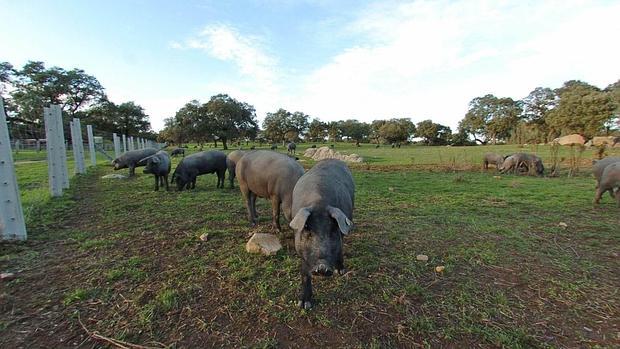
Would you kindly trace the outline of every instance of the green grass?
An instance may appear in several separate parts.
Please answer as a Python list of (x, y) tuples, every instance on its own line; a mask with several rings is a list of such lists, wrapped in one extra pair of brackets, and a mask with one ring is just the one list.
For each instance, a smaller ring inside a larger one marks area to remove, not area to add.
[[(238, 189), (215, 189), (215, 175), (200, 176), (195, 191), (152, 192), (152, 177), (141, 174), (128, 180), (103, 180), (99, 178), (113, 169), (104, 166), (72, 180), (72, 187), (63, 198), (24, 201), (32, 207), (28, 216), (29, 243), (0, 245), (0, 268), (19, 271), (19, 282), (8, 283), (4, 291), (17, 309), (42, 308), (54, 315), (45, 327), (64, 322), (77, 312), (89, 328), (105, 335), (145, 345), (153, 341), (184, 347), (204, 346), (263, 347), (293, 346), (400, 347), (415, 344), (428, 347), (578, 347), (612, 347), (617, 334), (613, 320), (619, 316), (617, 247), (620, 243), (618, 207), (606, 196), (598, 209), (591, 206), (594, 183), (588, 176), (545, 178), (506, 175), (496, 179), (494, 171), (445, 172), (436, 151), (473, 151), (462, 159), (488, 151), (511, 152), (511, 146), (454, 149), (413, 147), (397, 149), (337, 145), (336, 150), (356, 152), (389, 166), (367, 169), (363, 166), (352, 166), (356, 187), (355, 229), (345, 240), (345, 263), (350, 272), (346, 276), (313, 280), (316, 305), (310, 312), (295, 307), (299, 289), (299, 259), (295, 253), (290, 229), (281, 237), (284, 247), (277, 255), (268, 257), (246, 254), (245, 247), (250, 230)], [(14, 332), (27, 329), (10, 311), (0, 312), (4, 337), (0, 342), (10, 346), (17, 341)], [(18, 169), (20, 184), (31, 183), (30, 191), (47, 175), (37, 162)], [(258, 200), (259, 232), (270, 232), (270, 209), (267, 200)], [(403, 166), (412, 155), (438, 167), (424, 172)], [(83, 333), (78, 324), (59, 330), (66, 337)], [(416, 260), (418, 253), (429, 256), (427, 263)], [(207, 243), (197, 239), (203, 233), (210, 234)], [(446, 267), (443, 272), (435, 272), (437, 265)]]

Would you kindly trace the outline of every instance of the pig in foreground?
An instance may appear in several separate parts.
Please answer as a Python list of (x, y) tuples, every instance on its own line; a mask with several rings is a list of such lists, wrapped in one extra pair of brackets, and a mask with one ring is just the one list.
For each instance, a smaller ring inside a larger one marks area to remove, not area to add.
[(287, 153), (291, 155), (295, 155), (296, 149), (296, 144), (293, 142), (289, 142), (287, 146)]
[(265, 150), (256, 150), (245, 154), (236, 165), (236, 176), (238, 180), (240, 189), (244, 199), (248, 213), (248, 217), (251, 225), (255, 226), (257, 222), (257, 214), (255, 205), (256, 197), (267, 198), (271, 201), (272, 211), (272, 222), (275, 229), (281, 231), (279, 217), (281, 208), (287, 220), (291, 221), (291, 209), (293, 188), (304, 172), (303, 167), (293, 159), (284, 154)]
[(518, 170), (525, 169), (527, 173), (529, 171), (535, 170), (536, 174), (540, 176), (544, 175), (544, 166), (541, 158), (535, 155), (526, 153), (516, 153), (505, 158), (500, 168), (500, 173), (505, 173), (509, 171), (513, 171), (516, 174)]
[(620, 207), (620, 162), (615, 162), (605, 167), (600, 177), (600, 180), (595, 195), (594, 204), (599, 204), (601, 198), (603, 194), (607, 191), (609, 191), (610, 195), (615, 198)]
[(130, 177), (135, 175), (135, 168), (140, 166), (144, 166), (146, 164), (139, 164), (140, 160), (141, 160), (158, 152), (153, 148), (147, 148), (145, 149), (129, 151), (124, 153), (120, 156), (112, 161), (112, 164), (115, 170), (119, 170), (125, 168), (129, 168), (129, 175)]
[(236, 150), (228, 154), (227, 159), (226, 158), (228, 172), (229, 176), (230, 188), (234, 188), (234, 180), (236, 177), (235, 168), (236, 170), (236, 164), (246, 152), (241, 150)]
[(334, 159), (327, 159), (318, 162), (315, 166), (300, 178), (294, 188), (292, 209), (295, 215), (290, 225), (295, 231), (295, 248), (302, 261), (301, 265), (302, 291), (300, 297), (299, 306), (308, 309), (312, 307), (312, 294), (311, 273), (330, 277), (334, 272), (341, 275), (345, 273), (343, 250), (343, 237), (351, 231), (355, 188), (352, 176), (350, 171), (344, 162)]
[(159, 151), (155, 154), (138, 161), (145, 166), (144, 173), (149, 174), (153, 174), (155, 179), (155, 186), (154, 190), (158, 192), (160, 184), (161, 186), (165, 186), (167, 192), (169, 190), (168, 177), (171, 170), (171, 161), (170, 157), (167, 152), (162, 150), (163, 151)]
[(180, 191), (184, 189), (191, 189), (195, 188), (197, 175), (198, 176), (211, 173), (216, 173), (218, 178), (217, 188), (223, 188), (224, 184), (226, 167), (226, 154), (220, 151), (208, 151), (204, 152), (199, 152), (188, 156), (182, 159), (173, 172), (171, 183), (176, 182), (177, 189)]
[(178, 155), (182, 155), (184, 158), (185, 154), (185, 149), (183, 148), (176, 148), (172, 150), (171, 155), (172, 157), (176, 157)]
[(504, 161), (504, 157), (499, 154), (493, 153), (486, 153), (483, 158), (483, 167), (486, 171), (487, 170), (489, 166), (489, 164), (493, 164), (495, 165), (497, 170), (499, 170), (502, 165)]

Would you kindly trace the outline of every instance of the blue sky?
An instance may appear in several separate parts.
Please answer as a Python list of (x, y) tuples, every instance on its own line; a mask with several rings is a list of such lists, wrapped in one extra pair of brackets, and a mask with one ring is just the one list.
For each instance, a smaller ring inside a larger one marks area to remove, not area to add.
[(482, 1), (350, 1), (346, 0), (166, 1), (16, 1), (0, 0), (0, 59), (21, 67), (27, 60), (39, 60), (68, 69), (77, 67), (98, 78), (111, 99), (117, 103), (132, 100), (145, 107), (156, 130), (185, 103), (193, 99), (207, 101), (213, 94), (224, 93), (255, 106), (259, 119), (279, 108), (303, 112), (326, 121), (353, 118), (365, 121), (381, 118), (410, 117), (416, 122), (429, 118), (454, 128), (466, 112), (469, 100), (488, 93), (520, 100), (537, 86), (556, 88), (569, 79), (580, 79), (602, 88), (620, 79), (620, 48), (618, 44), (620, 1)]

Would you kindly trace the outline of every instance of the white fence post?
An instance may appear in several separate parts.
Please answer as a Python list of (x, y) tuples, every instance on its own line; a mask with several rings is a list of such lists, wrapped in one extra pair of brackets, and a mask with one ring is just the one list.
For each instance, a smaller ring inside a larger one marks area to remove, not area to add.
[(92, 166), (96, 166), (96, 156), (94, 138), (92, 125), (87, 125), (87, 132), (89, 147), (89, 151), (91, 160), (91, 164)]
[(51, 107), (50, 108), (44, 107), (44, 118), (46, 134), (47, 164), (48, 162), (48, 179), (51, 195), (55, 197), (61, 196), (63, 188), (61, 154), (61, 148), (63, 148), (59, 143), (59, 139), (57, 135), (58, 131), (58, 124)]
[(74, 122), (76, 129), (78, 141), (78, 145), (80, 172), (82, 174), (86, 173), (85, 158), (84, 143), (82, 134), (81, 129), (81, 120), (78, 118), (74, 118)]
[(6, 117), (2, 98), (0, 98), (0, 199), (0, 236), (2, 240), (14, 239), (21, 240), (26, 240), (27, 235), (19, 191), (16, 178)]
[(123, 152), (127, 152), (128, 148), (127, 147), (127, 138), (125, 134), (122, 135), (123, 147)]
[(117, 134), (115, 133), (113, 133), (113, 142), (114, 146), (115, 158), (117, 158), (119, 157), (121, 153), (120, 148), (120, 140)]
[(80, 174), (84, 173), (83, 168), (83, 158), (80, 152), (78, 130), (76, 120), (75, 118), (73, 121), (70, 121), (70, 126), (72, 146), (73, 153), (74, 159), (74, 174)]
[(54, 121), (56, 125), (54, 133), (56, 137), (56, 149), (59, 153), (58, 157), (60, 164), (60, 173), (61, 185), (63, 189), (68, 189), (70, 185), (69, 182), (68, 165), (66, 152), (67, 146), (64, 135), (64, 125), (62, 117), (62, 111), (59, 105), (50, 105), (50, 121)]

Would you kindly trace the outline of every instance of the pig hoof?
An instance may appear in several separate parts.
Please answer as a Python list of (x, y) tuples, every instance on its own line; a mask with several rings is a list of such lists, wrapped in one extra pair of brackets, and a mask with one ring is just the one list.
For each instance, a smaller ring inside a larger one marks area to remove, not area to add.
[(312, 307), (312, 302), (310, 301), (305, 301), (302, 300), (298, 301), (298, 307), (299, 307), (306, 310), (310, 310)]
[(347, 272), (347, 269), (345, 268), (341, 268), (343, 269), (336, 269), (336, 273), (342, 276), (343, 274), (344, 276)]

